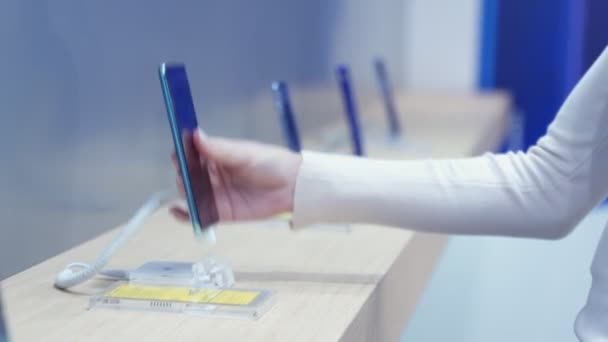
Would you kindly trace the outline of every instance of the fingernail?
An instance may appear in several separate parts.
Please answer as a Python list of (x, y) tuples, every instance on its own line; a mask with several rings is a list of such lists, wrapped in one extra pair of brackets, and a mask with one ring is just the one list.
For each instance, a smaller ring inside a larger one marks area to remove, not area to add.
[(202, 128), (198, 127), (197, 130), (197, 132), (198, 134), (201, 139), (204, 139), (208, 137), (207, 135)]

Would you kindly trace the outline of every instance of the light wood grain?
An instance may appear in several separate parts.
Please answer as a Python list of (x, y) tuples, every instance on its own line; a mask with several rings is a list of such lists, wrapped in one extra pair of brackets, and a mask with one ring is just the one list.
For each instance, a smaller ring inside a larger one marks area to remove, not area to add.
[[(267, 288), (276, 291), (276, 304), (258, 321), (235, 320), (149, 312), (87, 310), (88, 296), (109, 285), (108, 281), (97, 279), (65, 293), (51, 287), (55, 274), (69, 262), (94, 258), (117, 232), (111, 231), (5, 280), (2, 284), (10, 332), (15, 341), (336, 341), (396, 341), (411, 314), (446, 241), (446, 237), (414, 233), (408, 230), (367, 225), (352, 225), (348, 231), (318, 227), (298, 232), (291, 231), (280, 221), (225, 225), (218, 229), (218, 244), (210, 252), (194, 240), (189, 226), (176, 223), (163, 208), (148, 219), (143, 230), (114, 257), (108, 267), (130, 269), (150, 260), (198, 261), (211, 252), (231, 264), (237, 274), (237, 286)], [(391, 149), (382, 144), (370, 145), (370, 155), (387, 158), (448, 157), (472, 155), (496, 148), (504, 128), (508, 99), (499, 95), (488, 96), (420, 97), (405, 95), (399, 97), (399, 104), (411, 106), (412, 112), (404, 117), (409, 137), (422, 141), (427, 139), (431, 148), (421, 155)], [(366, 111), (379, 118), (379, 104), (371, 104)], [(345, 145), (335, 149), (347, 150)]]

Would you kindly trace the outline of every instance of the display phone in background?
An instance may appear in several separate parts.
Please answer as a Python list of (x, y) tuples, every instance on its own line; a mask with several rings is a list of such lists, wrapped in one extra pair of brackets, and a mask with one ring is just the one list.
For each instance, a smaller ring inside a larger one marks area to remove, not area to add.
[(197, 120), (185, 66), (181, 64), (164, 63), (159, 66), (159, 74), (176, 154), (184, 186), (185, 195), (194, 232), (196, 236), (210, 243), (215, 243), (215, 235), (211, 225), (217, 223), (219, 217), (209, 176), (208, 168), (200, 163), (200, 159), (193, 143), (193, 136), (198, 128)]

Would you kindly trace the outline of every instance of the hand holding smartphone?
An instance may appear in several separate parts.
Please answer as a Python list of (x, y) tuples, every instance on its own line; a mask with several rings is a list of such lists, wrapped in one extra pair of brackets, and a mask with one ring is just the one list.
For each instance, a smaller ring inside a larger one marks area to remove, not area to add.
[(184, 64), (174, 64), (162, 63), (159, 68), (159, 74), (177, 159), (184, 187), (184, 191), (194, 232), (197, 237), (202, 238), (211, 243), (215, 242), (215, 235), (210, 226), (218, 222), (219, 217), (207, 164), (200, 158), (193, 142), (193, 136), (198, 128), (198, 124), (186, 71)]

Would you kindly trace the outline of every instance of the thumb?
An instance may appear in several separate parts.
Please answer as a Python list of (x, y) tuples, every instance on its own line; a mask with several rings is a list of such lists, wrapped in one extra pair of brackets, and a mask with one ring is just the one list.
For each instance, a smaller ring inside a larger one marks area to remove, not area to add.
[(194, 145), (202, 159), (213, 162), (219, 166), (230, 167), (236, 167), (242, 165), (247, 162), (248, 158), (246, 153), (244, 153), (243, 149), (238, 147), (238, 143), (232, 142), (228, 140), (219, 138), (213, 138), (208, 136), (199, 128), (194, 136)]

